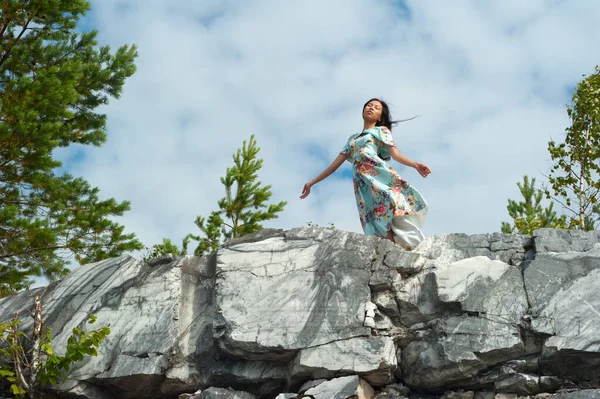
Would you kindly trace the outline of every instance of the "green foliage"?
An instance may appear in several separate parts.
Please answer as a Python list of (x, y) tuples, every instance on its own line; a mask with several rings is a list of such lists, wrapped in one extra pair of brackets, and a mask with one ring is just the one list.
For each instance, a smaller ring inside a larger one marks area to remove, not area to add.
[(225, 177), (221, 177), (221, 181), (225, 188), (225, 197), (218, 202), (219, 210), (211, 212), (208, 219), (198, 216), (195, 223), (202, 232), (203, 236), (188, 234), (184, 241), (184, 251), (191, 240), (199, 241), (194, 253), (200, 255), (207, 252), (214, 253), (222, 242), (234, 238), (240, 237), (263, 229), (261, 222), (277, 218), (279, 212), (282, 212), (287, 202), (283, 201), (276, 204), (267, 204), (272, 194), (270, 185), (263, 186), (261, 182), (257, 181), (257, 174), (263, 164), (263, 160), (257, 158), (260, 148), (257, 144), (253, 134), (248, 142), (244, 141), (242, 147), (233, 156), (234, 166), (227, 168)]
[[(312, 222), (313, 221), (308, 221), (306, 225), (308, 227), (321, 227), (321, 226), (317, 224)], [(327, 226), (327, 228), (332, 229), (336, 229), (334, 223), (330, 222)]]
[(567, 128), (564, 142), (559, 144), (554, 141), (549, 141), (548, 148), (554, 164), (548, 177), (550, 188), (544, 191), (548, 198), (552, 198), (561, 203), (570, 215), (569, 223), (573, 228), (589, 230), (594, 229), (599, 220), (600, 212), (598, 197), (600, 189), (600, 70), (596, 65), (595, 72), (578, 83), (572, 99), (572, 104), (567, 106), (567, 111), (572, 124)]
[[(42, 350), (46, 353), (47, 357), (45, 362), (38, 375), (38, 381), (43, 386), (54, 385), (66, 378), (66, 374), (74, 363), (82, 360), (87, 356), (97, 356), (97, 350), (106, 336), (110, 334), (110, 330), (109, 326), (103, 326), (98, 329), (87, 332), (78, 327), (73, 328), (72, 334), (68, 339), (64, 356), (55, 354), (51, 346), (51, 338), (50, 331), (46, 332), (42, 346)], [(89, 315), (88, 324), (94, 324), (96, 320), (95, 315)]]
[(513, 219), (513, 223), (502, 222), (502, 232), (507, 234), (516, 233), (528, 235), (532, 236), (535, 230), (546, 227), (553, 228), (566, 228), (566, 216), (558, 216), (553, 209), (553, 202), (547, 207), (543, 207), (541, 203), (542, 202), (543, 192), (535, 187), (536, 178), (530, 179), (526, 174), (523, 178), (522, 183), (516, 183), (524, 199), (519, 202), (509, 199), (507, 209), (511, 218)]
[[(186, 254), (184, 249), (179, 249), (177, 245), (167, 238), (163, 238), (162, 244), (156, 244), (149, 249), (147, 247), (148, 252), (143, 258), (144, 263), (150, 260), (169, 254), (176, 256), (182, 256)], [(185, 248), (185, 242), (183, 247)]]
[(137, 56), (136, 46), (123, 46), (113, 52), (108, 46), (97, 47), (96, 31), (81, 33), (76, 30), (77, 21), (91, 8), (89, 2), (84, 0), (57, 1), (51, 0), (0, 0), (1, 9), (0, 18), (0, 249), (0, 296), (29, 287), (32, 277), (44, 275), (52, 282), (66, 274), (67, 257), (72, 254), (81, 263), (95, 261), (144, 247), (132, 234), (123, 234), (124, 227), (112, 221), (114, 216), (120, 216), (131, 207), (128, 201), (118, 203), (114, 199), (100, 200), (97, 188), (91, 187), (85, 180), (68, 175), (56, 175), (54, 171), (62, 165), (53, 155), (56, 149), (74, 144), (100, 146), (106, 139), (106, 115), (94, 111), (100, 106), (107, 104), (109, 97), (119, 97), (126, 79), (135, 72), (134, 60)]
[[(40, 332), (41, 339), (39, 345), (41, 355), (36, 360), (33, 353), (36, 349), (26, 350), (23, 341), (27, 341), (30, 345), (35, 341), (35, 337), (29, 337), (23, 332), (19, 330), (20, 320), (16, 317), (10, 323), (0, 323), (0, 377), (9, 382), (11, 392), (16, 398), (33, 397), (43, 388), (64, 381), (71, 366), (78, 361), (82, 360), (87, 356), (96, 356), (98, 348), (106, 336), (110, 334), (110, 328), (106, 326), (87, 332), (79, 327), (74, 328), (69, 338), (64, 355), (57, 355), (52, 348), (51, 331)], [(26, 369), (32, 370), (34, 361), (38, 371), (34, 381), (28, 380), (33, 373), (21, 373), (14, 371)], [(91, 315), (88, 320), (89, 325), (97, 321), (95, 316)]]

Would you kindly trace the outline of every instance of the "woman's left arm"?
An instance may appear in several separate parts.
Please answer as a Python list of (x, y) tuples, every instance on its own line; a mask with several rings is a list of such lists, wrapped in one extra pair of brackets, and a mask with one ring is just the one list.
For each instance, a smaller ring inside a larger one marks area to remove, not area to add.
[(395, 146), (386, 145), (386, 146), (391, 157), (396, 161), (402, 164), (416, 169), (423, 177), (427, 177), (431, 172), (430, 168), (426, 164), (411, 160), (411, 159), (404, 155), (399, 152)]

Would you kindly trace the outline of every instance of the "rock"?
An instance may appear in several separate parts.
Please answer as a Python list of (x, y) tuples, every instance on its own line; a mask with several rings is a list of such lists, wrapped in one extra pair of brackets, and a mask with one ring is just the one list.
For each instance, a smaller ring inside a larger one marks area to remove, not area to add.
[(410, 389), (405, 386), (401, 384), (390, 384), (383, 388), (383, 390), (375, 396), (375, 399), (406, 399), (410, 394)]
[[(429, 237), (410, 252), (388, 241), (332, 229), (311, 227), (285, 231), (267, 229), (226, 243), (215, 256), (168, 258), (147, 264), (126, 256), (78, 267), (60, 282), (0, 299), (0, 321), (10, 320), (16, 311), (22, 315), (22, 330), (30, 331), (33, 296), (42, 294), (45, 325), (52, 328), (54, 350), (61, 354), (74, 326), (88, 330), (110, 323), (111, 333), (99, 348), (98, 357), (89, 357), (74, 365), (65, 382), (52, 388), (59, 397), (90, 399), (159, 397), (199, 399), (205, 395), (243, 395), (261, 398), (318, 398), (374, 396), (372, 386), (380, 387), (378, 398), (438, 399), (446, 391), (445, 398), (491, 399), (493, 386), (500, 397), (532, 396), (565, 389), (597, 387), (600, 379), (600, 292), (596, 289), (600, 274), (600, 246), (597, 232), (536, 231), (535, 244), (530, 237), (500, 234), (449, 234)], [(594, 397), (596, 390), (554, 395)], [(98, 324), (91, 326), (85, 322), (91, 313), (97, 315)], [(313, 382), (321, 376), (333, 380)], [(406, 387), (391, 382), (402, 381)]]
[(518, 397), (518, 395), (514, 393), (499, 393), (495, 395), (495, 399), (517, 399)]
[(561, 393), (553, 395), (553, 399), (600, 399), (600, 389), (590, 389), (586, 390), (582, 390), (578, 391)]
[(474, 377), (495, 365), (511, 359), (518, 358), (524, 355), (524, 347), (519, 334), (519, 330), (514, 326), (476, 317), (449, 317), (437, 322), (426, 339), (411, 342), (402, 352), (402, 359), (401, 366), (406, 383), (412, 388), (425, 389), (432, 389), (444, 386), (452, 386), (460, 382), (464, 389), (478, 384)]
[(255, 360), (266, 360), (285, 361), (292, 358), (298, 350), (354, 337), (371, 335), (370, 329), (363, 326), (365, 319), (365, 306), (370, 300), (369, 280), (371, 272), (364, 266), (369, 264), (375, 253), (374, 240), (365, 240), (362, 235), (334, 230), (327, 232), (327, 240), (320, 240), (303, 229), (292, 231), (284, 238), (276, 237), (261, 241), (231, 245), (218, 253), (217, 282), (215, 296), (218, 318), (215, 322), (215, 336), (222, 350), (235, 356)]
[(600, 243), (600, 231), (563, 230), (544, 228), (534, 231), (533, 241), (537, 255), (549, 252), (567, 252), (571, 251), (580, 252), (585, 252), (591, 250), (595, 244)]
[(357, 376), (348, 376), (333, 379), (308, 390), (305, 393), (306, 396), (311, 396), (315, 399), (346, 399), (352, 397), (356, 397), (356, 399), (370, 399), (374, 397), (374, 390), (368, 383)]
[(600, 342), (597, 338), (600, 334), (600, 291), (598, 291), (596, 282), (600, 277), (600, 244), (597, 244), (587, 252), (547, 253), (538, 254), (536, 258), (524, 272), (525, 282), (532, 308), (532, 316), (531, 327), (534, 332), (548, 336), (539, 363), (540, 371), (544, 374), (554, 375), (571, 380), (591, 380), (600, 378)]
[(516, 373), (506, 378), (495, 382), (494, 387), (497, 393), (514, 393), (522, 396), (529, 395), (535, 395), (543, 391), (541, 390), (539, 383), (539, 377), (537, 376), (519, 373)]
[(249, 393), (241, 391), (235, 391), (231, 389), (219, 388), (215, 388), (211, 387), (202, 391), (200, 395), (192, 399), (256, 399), (256, 397)]
[(583, 389), (580, 391), (571, 392), (565, 393), (561, 393), (554, 395), (554, 399), (600, 399), (600, 389)]
[(167, 254), (156, 258), (152, 259), (148, 261), (147, 262), (148, 265), (152, 267), (158, 266), (160, 265), (167, 264), (171, 263), (176, 260), (176, 257), (172, 254)]
[(64, 394), (66, 396), (70, 398), (100, 399), (111, 399), (114, 397), (108, 393), (104, 392), (98, 387), (88, 383), (81, 381), (67, 380), (60, 384), (60, 389)]
[(474, 393), (474, 399), (495, 399), (495, 393), (492, 391), (479, 391)]
[(450, 392), (445, 392), (444, 396), (443, 394), (443, 399), (473, 399), (474, 397), (474, 392), (472, 391), (448, 391)]
[(298, 392), (303, 393), (307, 390), (320, 384), (327, 381), (327, 379), (319, 379), (315, 380), (311, 380), (306, 382), (299, 388)]
[[(406, 326), (435, 319), (441, 315), (464, 312), (484, 315), (487, 319), (518, 324), (527, 311), (528, 305), (520, 269), (497, 260), (492, 260), (488, 257), (479, 256), (447, 264), (443, 264), (433, 271), (422, 273), (394, 285), (399, 311), (400, 322)], [(511, 300), (507, 301), (508, 296)]]
[(193, 393), (188, 393), (180, 394), (177, 399), (196, 399), (200, 398), (201, 390), (199, 390)]
[(409, 388), (402, 384), (398, 383), (394, 384), (391, 384), (386, 386), (383, 390), (385, 392), (394, 392), (406, 397), (408, 397), (409, 396), (411, 392)]
[(293, 364), (291, 374), (296, 381), (302, 377), (327, 378), (347, 374), (355, 374), (360, 375), (372, 384), (378, 386), (386, 385), (393, 381), (393, 377), (397, 362), (394, 343), (390, 337), (360, 337), (338, 341), (332, 343), (301, 350), (296, 357)]
[(553, 393), (557, 391), (561, 386), (561, 380), (553, 376), (541, 376), (539, 379), (539, 384), (542, 391), (543, 392)]
[(498, 260), (492, 260), (487, 257), (478, 256), (453, 263), (439, 268), (435, 272), (439, 302), (444, 303), (460, 303), (462, 312), (477, 313), (491, 320), (518, 324), (528, 309), (527, 299), (523, 285), (523, 280), (520, 268), (508, 264)]

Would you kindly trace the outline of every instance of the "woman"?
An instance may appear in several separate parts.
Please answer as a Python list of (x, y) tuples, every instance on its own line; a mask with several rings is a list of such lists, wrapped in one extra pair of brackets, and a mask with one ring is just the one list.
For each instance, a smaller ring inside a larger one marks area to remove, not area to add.
[(383, 101), (375, 98), (368, 101), (363, 107), (362, 115), (364, 122), (363, 132), (351, 135), (343, 149), (331, 165), (314, 179), (304, 185), (301, 200), (310, 194), (311, 187), (331, 175), (346, 159), (353, 164), (353, 178), (355, 194), (362, 227), (366, 235), (386, 238), (400, 244), (407, 249), (413, 249), (424, 237), (421, 228), (427, 212), (427, 204), (418, 191), (410, 186), (387, 162), (390, 157), (401, 164), (415, 168), (424, 178), (432, 172), (427, 165), (414, 161), (403, 155), (395, 147), (391, 133), (392, 126), (399, 122), (392, 121), (388, 105)]

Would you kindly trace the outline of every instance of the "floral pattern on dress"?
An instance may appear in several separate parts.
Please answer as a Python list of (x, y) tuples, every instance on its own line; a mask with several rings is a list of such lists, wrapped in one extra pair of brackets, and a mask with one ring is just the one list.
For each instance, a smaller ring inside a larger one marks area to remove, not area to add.
[(427, 204), (421, 194), (402, 178), (398, 174), (386, 161), (391, 158), (387, 146), (395, 146), (391, 133), (387, 127), (374, 127), (350, 136), (340, 154), (350, 155), (347, 160), (352, 163), (354, 188), (361, 224), (366, 235), (375, 236), (385, 238), (391, 229), (392, 218), (396, 216), (403, 216), (418, 212), (426, 208)]

